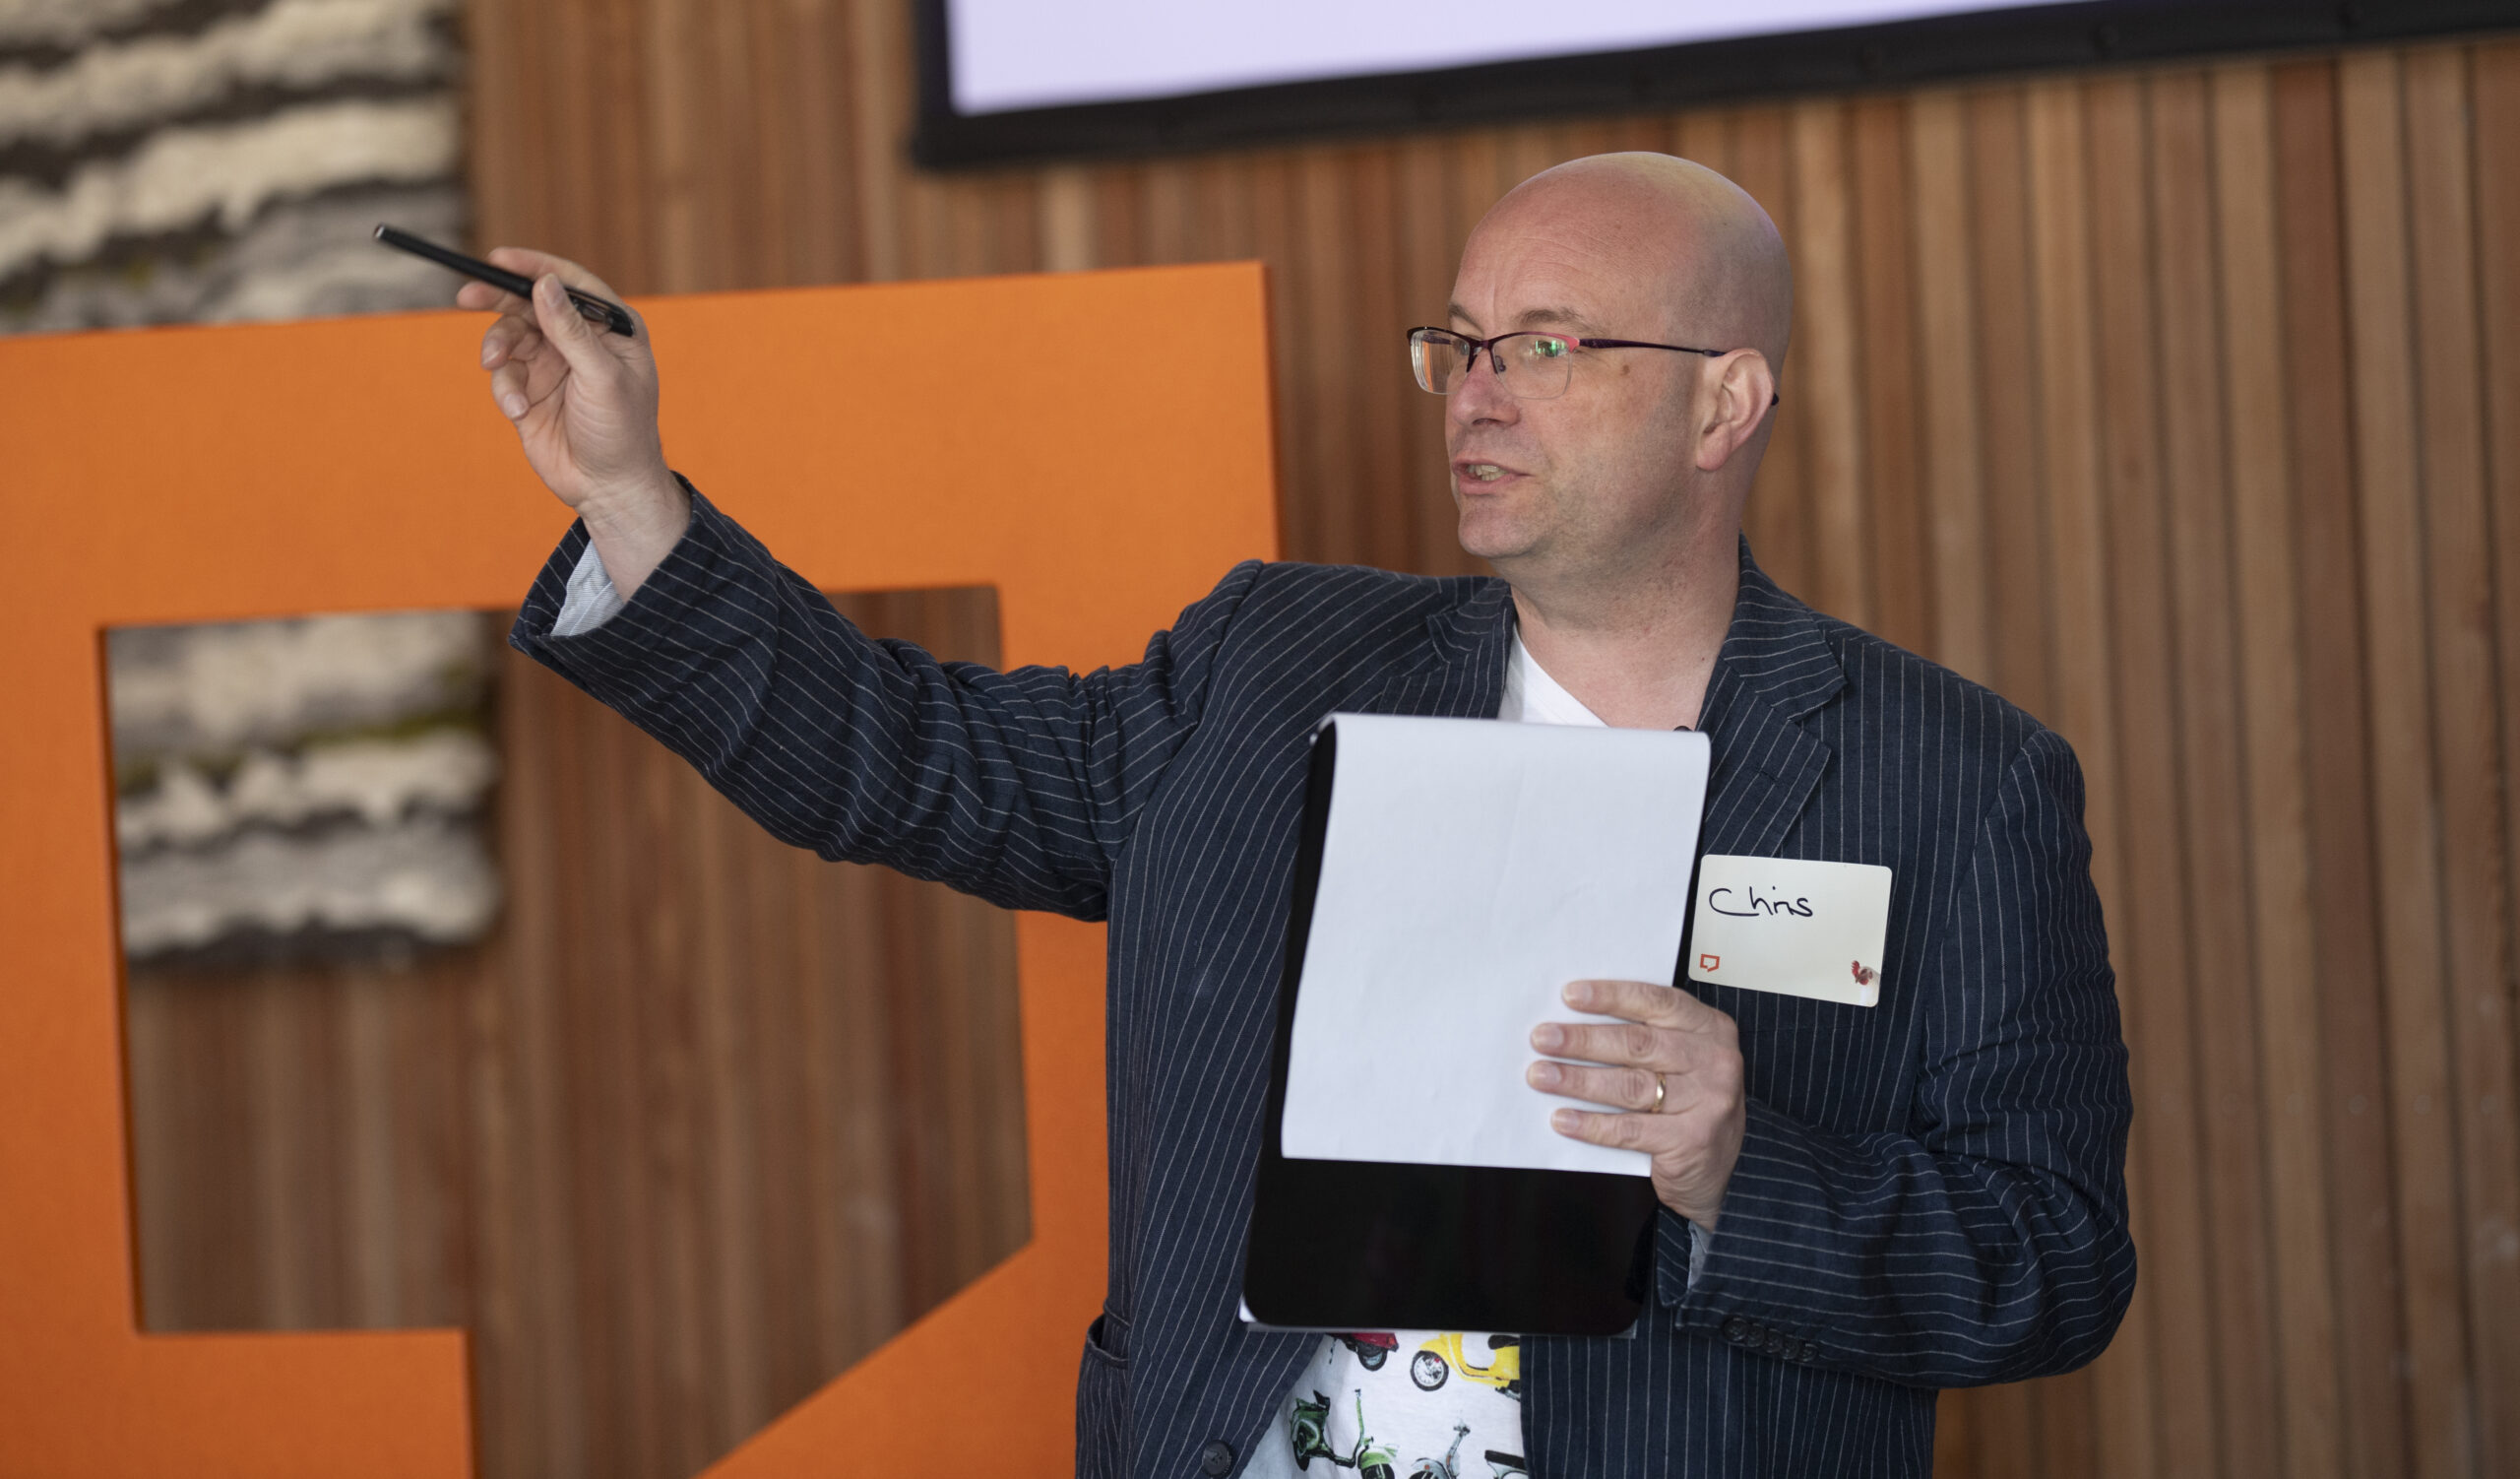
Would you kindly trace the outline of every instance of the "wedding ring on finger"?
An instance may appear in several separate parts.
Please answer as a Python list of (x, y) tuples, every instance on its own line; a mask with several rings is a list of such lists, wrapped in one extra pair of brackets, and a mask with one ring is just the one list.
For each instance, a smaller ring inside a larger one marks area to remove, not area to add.
[(1654, 1101), (1647, 1113), (1658, 1114), (1662, 1112), (1667, 1093), (1667, 1087), (1664, 1075), (1657, 1071), (1654, 1075), (1655, 1090)]

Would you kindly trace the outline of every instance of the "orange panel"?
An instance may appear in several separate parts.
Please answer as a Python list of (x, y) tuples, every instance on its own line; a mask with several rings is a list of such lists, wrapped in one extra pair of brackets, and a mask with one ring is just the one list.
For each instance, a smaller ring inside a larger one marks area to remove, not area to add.
[[(135, 1318), (100, 631), (110, 625), (410, 608), (513, 606), (563, 529), (566, 514), (533, 480), (474, 364), (482, 316), (446, 314), (0, 341), (0, 517), (11, 574), (0, 586), (0, 687), (10, 706), (0, 740), (0, 1475), (461, 1475), (472, 1468), (465, 1353), (461, 1331), (143, 1336)], [(671, 461), (817, 585), (843, 590), (993, 584), (1010, 663), (1119, 664), (1239, 558), (1276, 553), (1265, 303), (1257, 266), (1232, 266), (700, 296), (645, 301), (665, 377), (664, 435)], [(1018, 929), (1033, 1236), (1026, 1248), (735, 1451), (716, 1472), (1067, 1470), (1078, 1339), (1101, 1299), (1105, 1240), (1101, 931), (1029, 914)], [(970, 1420), (974, 1353), (986, 1353), (988, 1422)]]

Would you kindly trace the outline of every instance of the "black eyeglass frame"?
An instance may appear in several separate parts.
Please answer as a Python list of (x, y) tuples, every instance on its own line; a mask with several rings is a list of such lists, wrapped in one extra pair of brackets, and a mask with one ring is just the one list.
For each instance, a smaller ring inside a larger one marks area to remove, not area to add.
[[(1732, 351), (1607, 338), (1571, 336), (1550, 331), (1512, 331), (1483, 339), (1475, 338), (1438, 326), (1418, 326), (1408, 330), (1408, 342), (1414, 352), (1420, 343), (1419, 335), (1442, 335), (1467, 348), (1464, 374), (1474, 373), (1481, 351), (1486, 353), (1493, 372), (1501, 377), (1505, 372), (1494, 347), (1516, 337), (1551, 338), (1589, 349), (1641, 348), (1695, 354), (1710, 358), (1721, 357)], [(1781, 393), (1772, 393), (1771, 407), (1781, 405)], [(1420, 381), (1420, 388), (1431, 394), (1445, 394), (1432, 390)]]

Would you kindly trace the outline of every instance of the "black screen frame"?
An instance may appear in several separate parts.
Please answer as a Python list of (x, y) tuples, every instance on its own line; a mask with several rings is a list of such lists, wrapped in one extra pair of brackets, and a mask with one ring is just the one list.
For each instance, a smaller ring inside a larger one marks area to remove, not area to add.
[(1238, 148), (1344, 135), (1396, 133), (1544, 118), (1660, 110), (1766, 96), (1874, 90), (1958, 79), (2238, 52), (2285, 52), (2520, 29), (2520, 0), (2092, 0), (1861, 27), (1398, 74), (1326, 79), (1166, 97), (975, 114), (954, 109), (945, 0), (913, 0), (919, 105), (910, 152), (919, 166), (948, 169)]

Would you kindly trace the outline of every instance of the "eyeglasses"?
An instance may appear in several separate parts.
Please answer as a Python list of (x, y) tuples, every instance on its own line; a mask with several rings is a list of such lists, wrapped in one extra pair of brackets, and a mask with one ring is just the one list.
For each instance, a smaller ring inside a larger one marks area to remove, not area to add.
[[(1576, 349), (1652, 349), (1719, 358), (1729, 351), (1605, 338), (1569, 336), (1540, 331), (1517, 331), (1479, 340), (1439, 328), (1418, 326), (1408, 333), (1412, 370), (1420, 389), (1444, 396), (1476, 368), (1482, 350), (1506, 391), (1521, 400), (1557, 398), (1569, 388)], [(1771, 405), (1780, 404), (1781, 397), (1772, 396)]]

